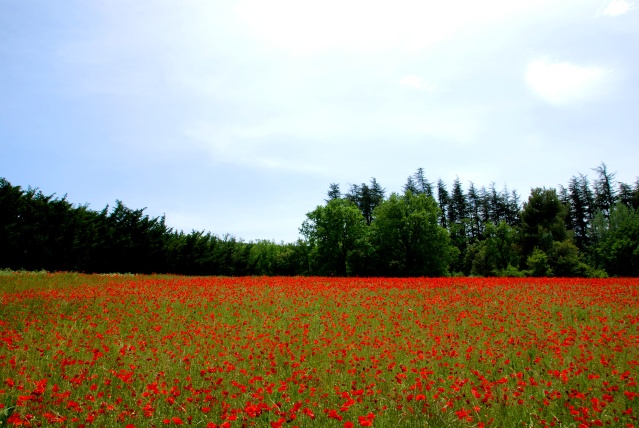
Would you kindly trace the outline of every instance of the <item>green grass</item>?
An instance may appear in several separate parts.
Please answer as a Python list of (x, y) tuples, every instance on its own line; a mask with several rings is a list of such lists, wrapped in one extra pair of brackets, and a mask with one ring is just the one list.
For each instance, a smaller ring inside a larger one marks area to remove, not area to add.
[(171, 276), (98, 275), (3, 272), (0, 281), (0, 420), (38, 425), (163, 426), (175, 417), (200, 427), (229, 421), (232, 426), (278, 426), (312, 426), (343, 427), (348, 421), (358, 426), (372, 412), (374, 425), (380, 427), (516, 426), (636, 425), (639, 390), (636, 382), (639, 353), (639, 280), (436, 279), (214, 278), (190, 278)]

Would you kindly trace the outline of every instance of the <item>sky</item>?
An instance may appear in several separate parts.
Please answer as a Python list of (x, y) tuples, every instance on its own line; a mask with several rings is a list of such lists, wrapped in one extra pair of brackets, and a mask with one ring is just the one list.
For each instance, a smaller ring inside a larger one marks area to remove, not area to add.
[(109, 0), (0, 0), (0, 176), (26, 189), (30, 186), (97, 210), (120, 201), (153, 217), (165, 215), (167, 225), (178, 231), (202, 230), (246, 240), (295, 241), (307, 213), (324, 202), (330, 183), (339, 183), (343, 192), (374, 177), (389, 193), (401, 192), (408, 176), (421, 167), (432, 183), (441, 178), (451, 188), (455, 178), (468, 185), (515, 189), (526, 199), (533, 187), (558, 187), (579, 173), (595, 178), (594, 168), (604, 162), (620, 181), (633, 184), (639, 174), (639, 1), (621, 0), (390, 0), (219, 0), (141, 1)]

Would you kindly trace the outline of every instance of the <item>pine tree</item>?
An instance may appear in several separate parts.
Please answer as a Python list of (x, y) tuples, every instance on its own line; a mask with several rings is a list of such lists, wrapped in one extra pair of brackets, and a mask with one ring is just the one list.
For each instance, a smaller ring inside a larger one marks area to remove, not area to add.
[(440, 210), (440, 225), (445, 228), (448, 226), (448, 220), (447, 222), (448, 214), (448, 207), (450, 198), (447, 190), (446, 185), (443, 180), (439, 179), (437, 184), (438, 202)]
[(358, 185), (351, 185), (350, 191), (345, 195), (345, 199), (354, 203), (360, 210), (366, 220), (367, 225), (371, 224), (373, 220), (373, 211), (383, 201), (385, 189), (382, 188), (375, 178), (371, 178), (370, 186), (365, 183)]
[(432, 197), (433, 195), (432, 189), (432, 185), (427, 179), (424, 174), (423, 168), (420, 167), (413, 175), (415, 185), (417, 189), (417, 193), (421, 194), (425, 194), (427, 196)]
[(510, 200), (508, 206), (506, 222), (509, 226), (514, 227), (519, 226), (521, 222), (520, 212), (521, 210), (521, 199), (519, 195), (516, 190), (512, 190)]
[(452, 195), (450, 198), (448, 206), (448, 216), (449, 224), (455, 223), (457, 224), (461, 224), (463, 219), (467, 218), (467, 200), (462, 188), (461, 183), (458, 177), (454, 180)]
[(329, 189), (327, 193), (328, 198), (324, 201), (328, 202), (335, 199), (340, 199), (342, 196), (340, 190), (339, 184), (335, 183), (331, 183), (329, 187)]
[(586, 176), (580, 174), (579, 177), (573, 176), (570, 180), (568, 186), (568, 195), (569, 199), (568, 212), (566, 223), (568, 230), (574, 230), (576, 244), (578, 248), (583, 249), (590, 242), (589, 231), (590, 223), (593, 216), (593, 194)]
[(601, 211), (608, 221), (610, 220), (610, 211), (616, 202), (617, 198), (617, 193), (614, 188), (613, 183), (616, 173), (609, 173), (605, 164), (602, 161), (601, 165), (593, 169), (594, 171), (598, 173), (598, 177), (595, 181), (595, 205), (597, 209)]
[(489, 209), (489, 220), (496, 224), (505, 219), (505, 203), (503, 199), (503, 195), (496, 191), (496, 186), (494, 182), (492, 182), (489, 187), (488, 201)]
[(419, 191), (417, 186), (413, 178), (413, 176), (409, 176), (404, 186), (403, 187), (403, 192), (410, 192), (414, 194), (419, 194)]
[(484, 233), (485, 224), (492, 220), (491, 214), (491, 210), (490, 195), (484, 186), (482, 186), (479, 191), (480, 211), (479, 209), (480, 215), (481, 233)]
[(481, 234), (481, 219), (480, 215), (481, 205), (481, 200), (479, 194), (472, 181), (470, 184), (467, 195), (468, 209), (469, 216), (470, 222), (470, 237), (473, 239), (477, 239)]

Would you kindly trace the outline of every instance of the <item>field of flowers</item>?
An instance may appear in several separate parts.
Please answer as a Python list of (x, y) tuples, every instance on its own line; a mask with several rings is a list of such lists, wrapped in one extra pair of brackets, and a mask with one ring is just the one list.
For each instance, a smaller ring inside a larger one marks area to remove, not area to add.
[(159, 426), (188, 425), (219, 427), (488, 426), (639, 426), (639, 279), (504, 279), (454, 278), (437, 279), (231, 278), (196, 278), (161, 276), (115, 276), (15, 273), (0, 275), (0, 426)]

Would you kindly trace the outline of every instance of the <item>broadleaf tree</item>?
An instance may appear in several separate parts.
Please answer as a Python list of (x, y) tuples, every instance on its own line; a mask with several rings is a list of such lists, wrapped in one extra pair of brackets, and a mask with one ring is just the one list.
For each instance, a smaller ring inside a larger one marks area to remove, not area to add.
[(415, 194), (408, 191), (401, 195), (394, 193), (375, 210), (375, 220), (371, 227), (371, 239), (375, 252), (377, 266), (381, 275), (413, 276), (439, 276), (448, 274), (449, 267), (458, 251), (452, 246), (448, 231), (438, 224), (440, 211), (434, 199), (424, 194)]
[(369, 253), (368, 232), (366, 221), (359, 208), (351, 201), (344, 199), (333, 199), (323, 206), (317, 206), (316, 209), (306, 214), (306, 218), (299, 231), (306, 239), (310, 248), (309, 255), (312, 273), (322, 275), (333, 275), (342, 276), (359, 273), (357, 271), (362, 264), (362, 260)]

